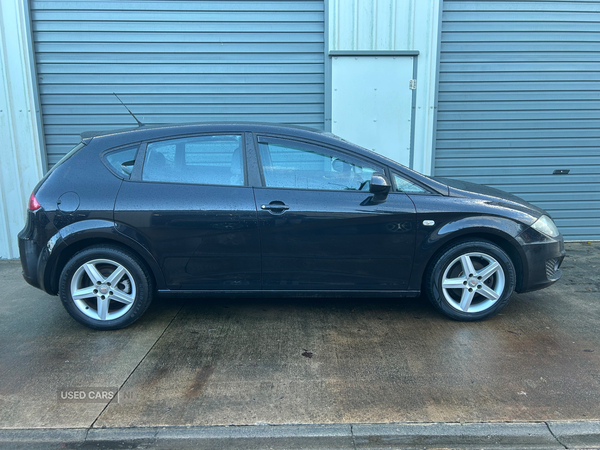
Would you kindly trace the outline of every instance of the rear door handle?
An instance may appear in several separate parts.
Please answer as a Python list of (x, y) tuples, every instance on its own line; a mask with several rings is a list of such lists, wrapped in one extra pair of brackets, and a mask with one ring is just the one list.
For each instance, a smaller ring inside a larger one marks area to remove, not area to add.
[(289, 206), (282, 204), (271, 204), (267, 205), (261, 205), (261, 209), (264, 210), (277, 211), (284, 210), (288, 210), (289, 208)]

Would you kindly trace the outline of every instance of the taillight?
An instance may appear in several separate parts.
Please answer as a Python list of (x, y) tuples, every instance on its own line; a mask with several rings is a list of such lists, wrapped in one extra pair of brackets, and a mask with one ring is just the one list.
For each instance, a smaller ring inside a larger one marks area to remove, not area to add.
[(28, 209), (32, 211), (35, 211), (41, 208), (41, 206), (35, 196), (33, 192), (32, 193), (29, 199), (28, 205)]

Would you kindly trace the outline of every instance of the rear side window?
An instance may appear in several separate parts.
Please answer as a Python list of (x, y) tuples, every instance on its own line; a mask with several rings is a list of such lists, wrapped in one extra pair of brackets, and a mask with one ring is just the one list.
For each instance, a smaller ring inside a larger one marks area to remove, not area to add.
[(222, 135), (208, 136), (204, 135), (149, 143), (147, 147), (142, 176), (143, 181), (240, 186), (244, 186), (243, 153), (241, 135)]
[(133, 169), (138, 148), (138, 146), (121, 149), (111, 152), (105, 156), (106, 161), (113, 170), (119, 175), (127, 179), (129, 179)]

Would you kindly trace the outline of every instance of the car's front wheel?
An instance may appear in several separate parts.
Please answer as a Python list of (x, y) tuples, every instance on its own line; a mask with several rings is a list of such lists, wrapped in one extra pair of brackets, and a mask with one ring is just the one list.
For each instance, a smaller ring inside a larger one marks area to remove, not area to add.
[(65, 265), (60, 278), (59, 291), (64, 307), (75, 320), (91, 328), (102, 330), (110, 330), (122, 328), (131, 324), (143, 314), (151, 302), (152, 292), (152, 280), (144, 266), (135, 256), (119, 248), (106, 246), (96, 246), (84, 250), (74, 255)]
[(486, 319), (496, 314), (505, 307), (514, 291), (516, 282), (516, 274), (513, 262), (504, 250), (491, 242), (476, 240), (459, 242), (444, 251), (434, 262), (427, 273), (425, 281), (428, 297), (435, 307), (450, 318), (463, 321), (470, 321)]

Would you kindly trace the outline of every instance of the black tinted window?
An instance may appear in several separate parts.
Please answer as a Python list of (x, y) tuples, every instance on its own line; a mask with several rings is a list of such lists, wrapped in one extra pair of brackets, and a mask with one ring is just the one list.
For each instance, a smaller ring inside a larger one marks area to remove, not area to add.
[(215, 136), (199, 136), (148, 143), (142, 175), (142, 180), (151, 181), (242, 186), (244, 182), (242, 138), (238, 135), (219, 135)]
[(381, 169), (349, 161), (348, 158), (337, 157), (323, 149), (323, 153), (315, 151), (298, 148), (292, 146), (269, 143), (260, 143), (259, 147), (266, 187), (276, 187), (302, 189), (329, 190), (368, 190), (372, 173), (381, 171)]
[(125, 178), (129, 178), (133, 169), (138, 148), (138, 146), (134, 146), (136, 147), (131, 147), (117, 150), (106, 155), (106, 160), (111, 167), (120, 175), (121, 175)]

